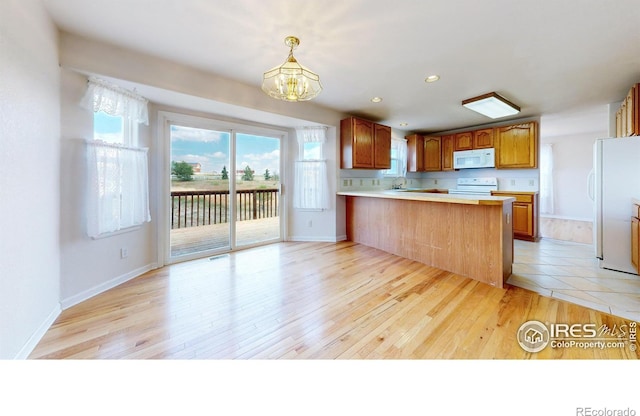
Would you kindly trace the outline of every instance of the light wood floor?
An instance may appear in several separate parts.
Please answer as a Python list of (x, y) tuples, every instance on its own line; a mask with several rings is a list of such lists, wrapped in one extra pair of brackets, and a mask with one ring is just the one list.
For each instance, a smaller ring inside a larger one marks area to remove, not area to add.
[(150, 272), (62, 312), (29, 358), (166, 359), (323, 359), (572, 358), (639, 358), (628, 344), (621, 348), (547, 348), (538, 353), (526, 353), (517, 342), (516, 333), (523, 322), (535, 319), (544, 323), (594, 324), (611, 328), (628, 328), (629, 321), (512, 286), (500, 289), (354, 243), (295, 243), (287, 242), (241, 251), (225, 256), (177, 264)]

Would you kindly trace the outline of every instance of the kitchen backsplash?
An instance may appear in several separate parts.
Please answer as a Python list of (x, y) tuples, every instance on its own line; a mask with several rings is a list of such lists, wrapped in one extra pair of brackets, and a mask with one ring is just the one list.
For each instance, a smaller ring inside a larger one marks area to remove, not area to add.
[(513, 191), (528, 191), (532, 192), (539, 191), (539, 179), (537, 170), (516, 170), (479, 169), (477, 170), (470, 169), (462, 171), (424, 173), (419, 176), (414, 173), (408, 174), (406, 178), (383, 177), (379, 175), (373, 176), (364, 176), (372, 174), (368, 172), (361, 176), (352, 171), (348, 172), (341, 171), (338, 187), (340, 191), (362, 191), (391, 189), (394, 184), (401, 184), (403, 188), (426, 188), (449, 189), (456, 188), (458, 177), (498, 177), (498, 190)]

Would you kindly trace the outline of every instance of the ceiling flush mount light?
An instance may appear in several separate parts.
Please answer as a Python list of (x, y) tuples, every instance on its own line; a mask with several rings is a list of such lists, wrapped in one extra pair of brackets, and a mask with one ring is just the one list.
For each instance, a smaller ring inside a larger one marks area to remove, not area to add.
[(378, 96), (371, 98), (371, 100), (370, 101), (374, 103), (379, 103), (383, 101), (384, 100), (380, 97), (376, 97)]
[(425, 78), (425, 80), (426, 83), (432, 83), (437, 81), (441, 78), (440, 77), (439, 75), (431, 75)]
[(520, 112), (520, 107), (512, 103), (494, 92), (461, 101), (463, 106), (484, 115), (493, 119), (504, 117), (516, 114)]
[(283, 64), (265, 72), (263, 78), (262, 90), (271, 97), (282, 100), (294, 102), (311, 100), (321, 92), (322, 88), (319, 80), (319, 76), (307, 68), (299, 64), (293, 55), (293, 51), (300, 43), (299, 39), (293, 36), (289, 36), (285, 38), (285, 43), (290, 49), (288, 58)]

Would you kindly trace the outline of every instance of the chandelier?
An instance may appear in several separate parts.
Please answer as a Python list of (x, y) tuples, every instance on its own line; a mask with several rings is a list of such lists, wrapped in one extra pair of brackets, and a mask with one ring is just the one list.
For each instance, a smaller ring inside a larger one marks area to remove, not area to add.
[(299, 64), (293, 55), (293, 49), (297, 47), (300, 43), (299, 39), (293, 36), (289, 36), (285, 38), (285, 43), (290, 49), (287, 60), (281, 65), (266, 71), (263, 76), (262, 90), (271, 97), (282, 100), (291, 102), (311, 100), (321, 92), (322, 88), (319, 80), (319, 76), (307, 68)]

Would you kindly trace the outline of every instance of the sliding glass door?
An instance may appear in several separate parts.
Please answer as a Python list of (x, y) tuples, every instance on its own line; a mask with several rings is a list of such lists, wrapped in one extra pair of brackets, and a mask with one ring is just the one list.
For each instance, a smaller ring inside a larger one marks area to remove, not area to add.
[(280, 193), (281, 155), (281, 137), (259, 132), (243, 132), (205, 127), (196, 123), (174, 122), (167, 123), (170, 146), (170, 197), (168, 221), (169, 233), (169, 263), (281, 240), (281, 198)]
[(268, 241), (280, 239), (280, 138), (238, 133), (235, 137), (235, 152), (237, 176), (236, 187), (236, 242), (237, 246), (253, 245)]

